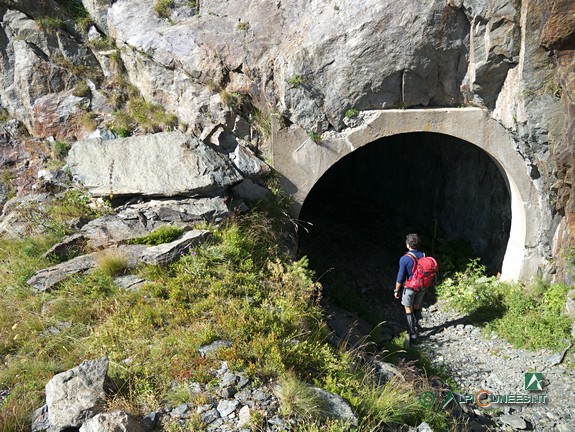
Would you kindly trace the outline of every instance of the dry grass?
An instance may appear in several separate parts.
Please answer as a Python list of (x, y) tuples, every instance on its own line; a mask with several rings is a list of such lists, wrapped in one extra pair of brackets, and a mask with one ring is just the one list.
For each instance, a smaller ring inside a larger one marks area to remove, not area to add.
[(96, 258), (97, 270), (108, 276), (115, 276), (124, 273), (128, 267), (128, 257), (117, 248), (110, 248), (98, 252)]

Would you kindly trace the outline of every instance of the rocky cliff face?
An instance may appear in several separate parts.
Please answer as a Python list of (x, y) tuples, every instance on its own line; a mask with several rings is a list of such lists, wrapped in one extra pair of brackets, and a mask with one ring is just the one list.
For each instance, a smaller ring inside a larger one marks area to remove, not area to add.
[(572, 193), (575, 126), (575, 43), (574, 4), (569, 0), (537, 2), (530, 0), (426, 0), (415, 5), (411, 1), (295, 0), (290, 2), (239, 0), (232, 3), (213, 0), (159, 2), (155, 0), (47, 0), (9, 0), (0, 4), (0, 99), (4, 120), (16, 119), (22, 127), (5, 127), (1, 147), (1, 168), (20, 180), (27, 173), (31, 181), (16, 183), (16, 194), (30, 190), (35, 175), (28, 168), (46, 162), (45, 152), (28, 156), (31, 148), (44, 148), (48, 137), (70, 142), (109, 130), (118, 135), (147, 133), (176, 128), (227, 150), (238, 144), (266, 150), (272, 113), (315, 134), (345, 128), (346, 110), (475, 105), (484, 107), (513, 134), (526, 167), (540, 192), (539, 208), (548, 224), (541, 227), (542, 247), (549, 258), (562, 256), (575, 232), (575, 198)]

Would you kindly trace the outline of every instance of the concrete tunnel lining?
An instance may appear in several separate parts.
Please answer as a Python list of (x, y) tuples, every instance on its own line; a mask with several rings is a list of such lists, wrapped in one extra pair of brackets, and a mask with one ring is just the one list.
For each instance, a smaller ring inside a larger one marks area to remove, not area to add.
[(355, 150), (384, 137), (414, 132), (429, 132), (452, 136), (472, 144), (485, 151), (500, 169), (509, 189), (511, 200), (511, 227), (501, 272), (501, 278), (508, 280), (526, 279), (534, 275), (545, 260), (538, 252), (537, 239), (539, 215), (537, 193), (528, 173), (526, 163), (516, 150), (515, 142), (505, 128), (490, 117), (487, 111), (477, 108), (444, 108), (440, 109), (388, 110), (364, 112), (363, 124), (340, 132), (325, 132), (320, 143), (313, 142), (304, 130), (296, 125), (281, 130), (274, 126), (272, 148), (274, 168), (281, 174), (284, 190), (293, 198), (293, 205), (290, 212), (293, 217), (298, 218), (304, 201), (312, 188), (324, 173), (338, 161)]

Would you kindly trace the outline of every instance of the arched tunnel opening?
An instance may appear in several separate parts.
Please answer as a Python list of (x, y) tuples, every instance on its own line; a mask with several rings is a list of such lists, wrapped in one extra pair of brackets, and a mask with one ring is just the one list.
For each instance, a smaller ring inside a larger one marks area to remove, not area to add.
[(470, 143), (445, 134), (416, 132), (385, 137), (361, 147), (334, 164), (313, 187), (304, 202), (299, 217), (302, 228), (299, 237), (299, 253), (308, 257), (328, 296), (349, 310), (376, 309), (379, 316), (382, 307), (400, 307), (393, 304), (392, 291), (397, 271), (398, 260), (405, 251), (405, 236), (411, 232), (418, 232), (423, 238), (422, 250), (438, 259), (441, 275), (464, 268), (471, 258), (479, 258), (489, 274), (500, 273), (509, 238), (511, 223), (511, 199), (506, 179), (498, 166), (485, 151)]

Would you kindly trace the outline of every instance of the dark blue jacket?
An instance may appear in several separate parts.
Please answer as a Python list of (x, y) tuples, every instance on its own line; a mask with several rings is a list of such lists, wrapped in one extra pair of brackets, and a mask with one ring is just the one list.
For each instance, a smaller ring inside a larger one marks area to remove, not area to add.
[[(396, 281), (401, 284), (402, 284), (407, 280), (413, 276), (413, 271), (415, 262), (411, 256), (405, 254), (400, 258), (399, 263), (399, 269)], [(423, 252), (415, 250), (409, 251), (412, 253), (419, 259), (425, 256)]]

